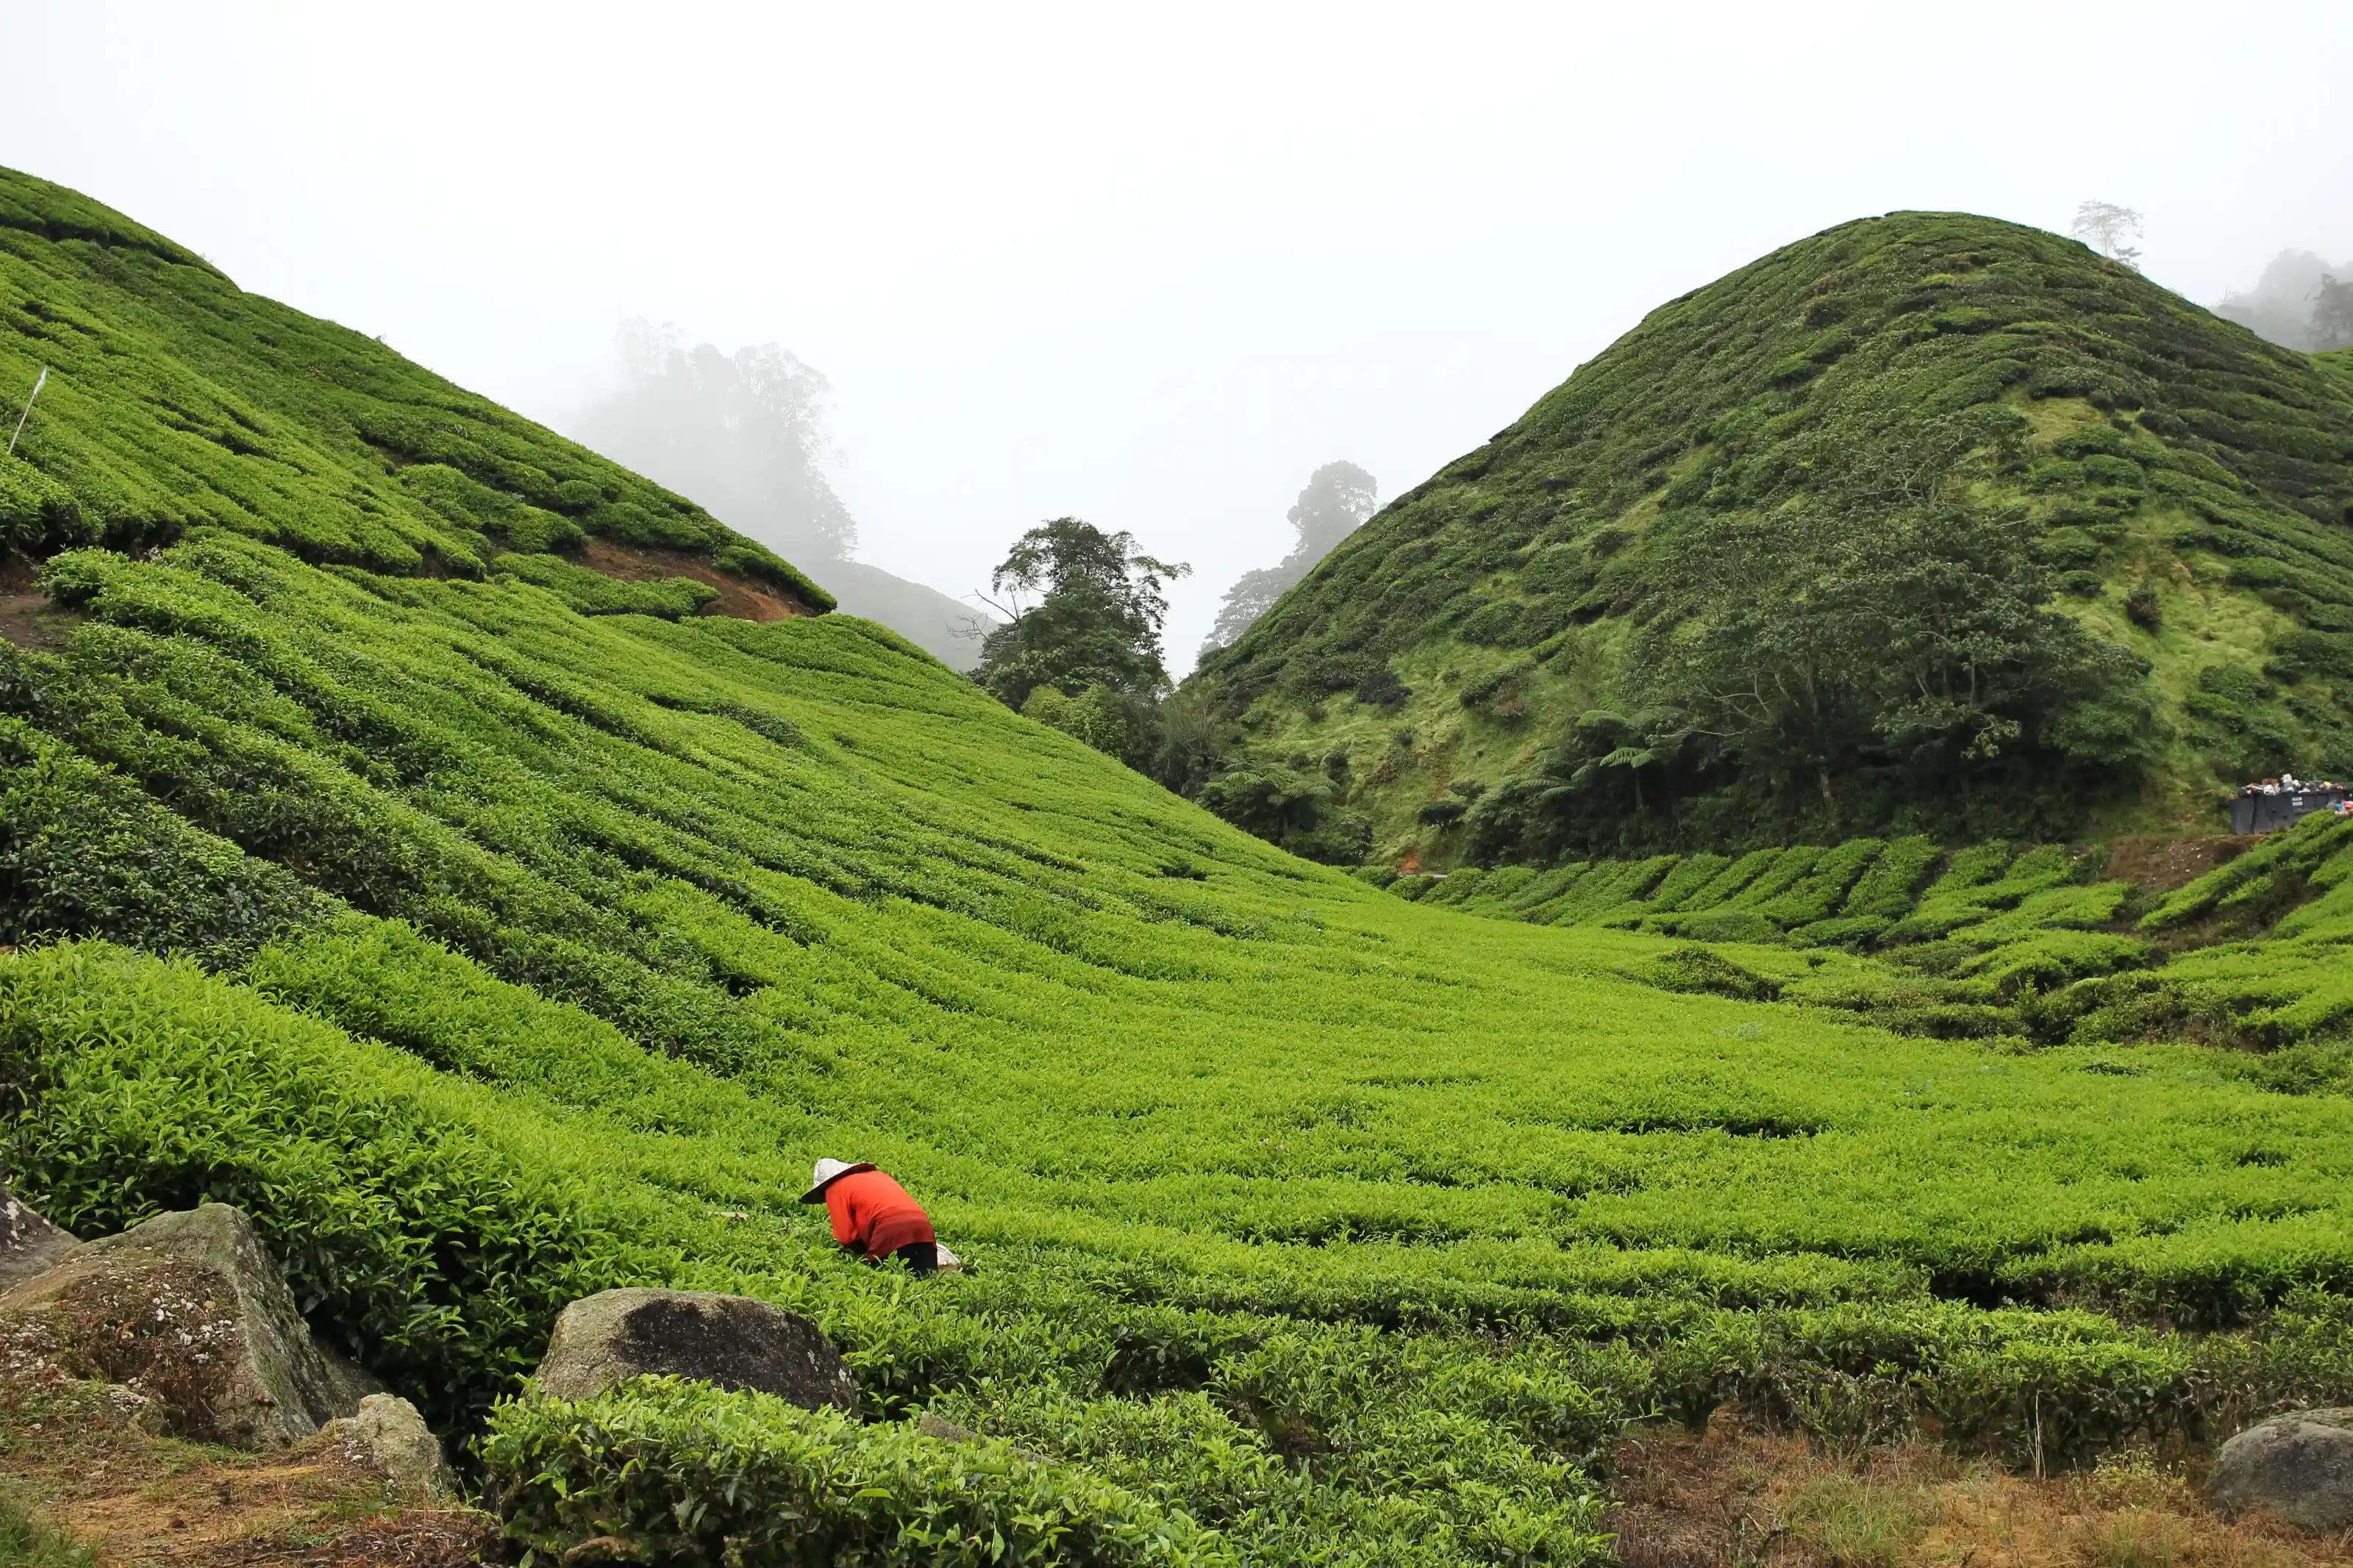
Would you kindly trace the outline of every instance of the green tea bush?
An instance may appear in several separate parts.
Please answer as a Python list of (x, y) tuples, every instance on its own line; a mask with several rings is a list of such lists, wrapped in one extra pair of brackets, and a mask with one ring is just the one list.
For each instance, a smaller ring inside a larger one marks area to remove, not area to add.
[(398, 477), (402, 488), (444, 518), (464, 529), (478, 531), (512, 551), (538, 554), (579, 548), (588, 536), (568, 518), (530, 505), (513, 496), (480, 483), (446, 464), (426, 463), (403, 468)]
[(641, 614), (673, 620), (694, 614), (719, 596), (719, 590), (695, 579), (678, 577), (650, 582), (627, 582), (575, 564), (552, 554), (514, 553), (499, 556), (491, 564), (491, 574), (547, 589), (582, 615)]
[(1736, 963), (1709, 948), (1694, 943), (1672, 949), (1651, 964), (1649, 974), (1651, 983), (1666, 990), (1713, 994), (1747, 1000), (1774, 1000), (1779, 995), (1779, 985)]
[(527, 1158), (519, 1162), (475, 1130), (498, 1114), (480, 1100), (452, 1102), (416, 1071), (180, 963), (164, 963), (102, 944), (70, 944), (23, 955), (0, 971), (0, 1062), (13, 1103), (0, 1161), (60, 1225), (91, 1235), (121, 1229), (160, 1211), (222, 1201), (251, 1213), (304, 1309), (339, 1346), (378, 1372), (441, 1425), (464, 1424), (533, 1360), (564, 1302), (659, 1265), (655, 1257), (596, 1224), (590, 1194)]
[(1165, 1564), (1172, 1568), (1237, 1561), (1212, 1533), (1083, 1472), (1039, 1464), (998, 1442), (944, 1443), (904, 1427), (865, 1426), (834, 1410), (807, 1411), (761, 1393), (731, 1394), (675, 1379), (642, 1379), (588, 1402), (534, 1401), (501, 1405), (480, 1447), (510, 1540), (525, 1548), (524, 1563), (561, 1558), (591, 1539), (612, 1542), (620, 1554), (649, 1561), (706, 1560), (756, 1564)]
[[(191, 826), (140, 792), (132, 783), (59, 745), (17, 719), (0, 717), (0, 942), (21, 942), (58, 932), (100, 936), (161, 952), (185, 952), (227, 963), (247, 955), (271, 937), (322, 918), (332, 904), (279, 867), (248, 858), (234, 846)], [(7, 679), (12, 651), (0, 647), (0, 679)]]

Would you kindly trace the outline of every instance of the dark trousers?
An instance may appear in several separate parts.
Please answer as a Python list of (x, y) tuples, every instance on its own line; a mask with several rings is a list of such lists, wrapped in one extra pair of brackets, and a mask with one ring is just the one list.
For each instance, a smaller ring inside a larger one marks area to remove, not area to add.
[(936, 1242), (918, 1242), (901, 1247), (892, 1253), (890, 1257), (907, 1265), (918, 1278), (936, 1274), (938, 1263)]

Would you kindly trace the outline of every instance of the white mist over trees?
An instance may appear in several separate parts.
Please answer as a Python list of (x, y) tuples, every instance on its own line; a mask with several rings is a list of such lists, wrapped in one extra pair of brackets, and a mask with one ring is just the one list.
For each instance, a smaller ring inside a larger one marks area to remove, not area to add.
[(1328, 463), (1316, 469), (1286, 516), (1295, 532), (1294, 547), (1276, 566), (1246, 572), (1227, 593), (1201, 654), (1231, 645), (1289, 589), (1300, 582), (1333, 549), (1371, 516), (1377, 506), (1377, 487), (1373, 476), (1353, 463), (1343, 460)]
[(640, 317), (624, 323), (617, 339), (622, 382), (617, 391), (585, 408), (575, 421), (575, 438), (697, 501), (722, 521), (760, 539), (808, 571), (852, 553), (858, 527), (818, 466), (830, 454), (822, 433), (831, 389), (821, 374), (774, 342), (728, 353), (708, 342), (687, 348), (676, 325), (655, 326)]
[(859, 526), (824, 473), (824, 464), (835, 455), (824, 434), (831, 388), (822, 374), (775, 342), (725, 352), (707, 342), (688, 347), (678, 327), (637, 318), (625, 322), (616, 337), (619, 386), (575, 414), (569, 432), (575, 439), (698, 502), (718, 519), (775, 548), (835, 595), (842, 609), (893, 628), (954, 668), (970, 668), (977, 659), (977, 639), (995, 621), (944, 594), (851, 559)]
[(2334, 268), (2320, 254), (2284, 249), (2266, 268), (2252, 290), (2227, 292), (2215, 311), (2283, 346), (2312, 353), (2353, 345), (2353, 261)]

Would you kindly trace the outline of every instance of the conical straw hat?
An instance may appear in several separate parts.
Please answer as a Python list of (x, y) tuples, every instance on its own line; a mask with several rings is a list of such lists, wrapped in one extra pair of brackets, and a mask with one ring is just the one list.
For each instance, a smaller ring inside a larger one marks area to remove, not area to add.
[(826, 1187), (843, 1175), (877, 1169), (871, 1163), (847, 1163), (830, 1158), (819, 1158), (813, 1165), (811, 1188), (802, 1195), (801, 1203), (815, 1203), (822, 1201)]

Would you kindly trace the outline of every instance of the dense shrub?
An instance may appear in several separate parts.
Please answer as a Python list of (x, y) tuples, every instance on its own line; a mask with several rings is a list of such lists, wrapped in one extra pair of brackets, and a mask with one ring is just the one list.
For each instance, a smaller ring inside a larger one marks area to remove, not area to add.
[[(0, 942), (20, 942), (53, 933), (100, 936), (160, 952), (187, 952), (223, 963), (239, 960), (276, 934), (322, 917), (332, 903), (277, 866), (248, 858), (234, 846), (191, 826), (140, 792), (130, 781), (78, 755), (16, 719), (0, 717)], [(0, 647), (0, 679), (7, 679), (10, 651)]]
[(695, 579), (681, 577), (645, 582), (623, 581), (547, 554), (512, 553), (497, 557), (491, 567), (492, 574), (550, 590), (580, 615), (639, 614), (672, 619), (692, 615), (719, 596), (719, 590)]
[(1042, 1465), (997, 1442), (944, 1443), (903, 1426), (864, 1426), (835, 1411), (807, 1411), (760, 1393), (730, 1394), (672, 1378), (628, 1384), (593, 1401), (512, 1403), (497, 1411), (482, 1447), (510, 1541), (555, 1560), (593, 1538), (615, 1542), (620, 1554), (649, 1561), (710, 1561), (757, 1566), (813, 1563), (1026, 1565), (1228, 1564), (1236, 1559), (1211, 1533), (1081, 1471)]
[(0, 1065), (11, 1099), (0, 1161), (60, 1225), (92, 1235), (126, 1227), (157, 1212), (218, 1200), (251, 1213), (305, 1310), (337, 1345), (379, 1373), (441, 1425), (466, 1424), (534, 1362), (555, 1314), (566, 1301), (653, 1266), (654, 1258), (594, 1223), (595, 1200), (555, 1171), (504, 1152), (478, 1128), (504, 1119), (480, 1097), (449, 1097), (394, 1058), (178, 963), (165, 965), (107, 945), (74, 944), (23, 956), (0, 970)]

